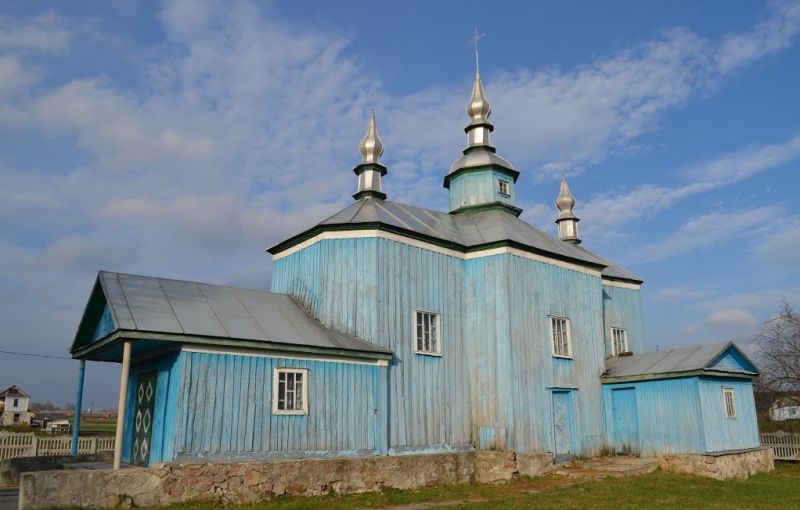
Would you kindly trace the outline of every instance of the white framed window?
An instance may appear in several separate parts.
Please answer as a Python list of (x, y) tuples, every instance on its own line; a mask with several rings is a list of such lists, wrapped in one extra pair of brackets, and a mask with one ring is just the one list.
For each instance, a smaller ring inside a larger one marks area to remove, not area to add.
[(612, 327), (611, 329), (612, 351), (612, 356), (617, 356), (621, 353), (625, 353), (630, 352), (629, 348), (627, 332), (625, 329)]
[(439, 335), (440, 327), (440, 315), (437, 313), (417, 310), (415, 313), (415, 350), (417, 353), (437, 355), (441, 353), (440, 339)]
[(571, 358), (573, 356), (570, 326), (570, 322), (569, 318), (554, 316), (550, 316), (550, 326), (552, 350), (554, 356)]
[(303, 415), (308, 414), (308, 369), (286, 368), (274, 368), (273, 391), (273, 414), (292, 415)]
[(510, 192), (509, 185), (508, 181), (500, 180), (498, 182), (498, 189), (499, 193), (506, 196), (510, 196)]
[(722, 388), (724, 404), (726, 417), (731, 418), (736, 418), (735, 394), (733, 388)]

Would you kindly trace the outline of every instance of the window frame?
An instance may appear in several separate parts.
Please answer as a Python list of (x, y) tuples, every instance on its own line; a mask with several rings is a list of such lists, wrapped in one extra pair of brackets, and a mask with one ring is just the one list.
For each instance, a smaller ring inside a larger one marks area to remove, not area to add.
[[(510, 182), (502, 179), (498, 179), (498, 193), (506, 197), (510, 197), (511, 196), (510, 191)], [(504, 190), (505, 187), (505, 192)]]
[[(571, 331), (571, 321), (569, 317), (554, 315), (549, 315), (548, 318), (550, 338), (550, 343), (552, 355), (553, 357), (567, 359), (574, 359), (574, 352)], [(554, 326), (554, 321), (561, 320), (565, 321), (566, 339), (566, 343), (568, 354), (563, 354), (556, 351), (556, 342)]]
[[(413, 315), (413, 349), (416, 354), (432, 356), (442, 356), (441, 333), (441, 315), (440, 313), (427, 310), (415, 309)], [(435, 346), (435, 350), (425, 350), (419, 348), (420, 342), (418, 327), (418, 317), (420, 314), (432, 316), (435, 320), (434, 329), (435, 336), (433, 339)]]
[[(736, 406), (735, 389), (731, 387), (722, 387), (723, 403), (724, 412), (726, 417), (730, 419), (735, 419), (737, 416)], [(729, 408), (728, 401), (728, 396), (730, 396), (730, 406)]]
[[(272, 406), (272, 413), (275, 415), (309, 415), (308, 389), (308, 369), (304, 368), (284, 367), (275, 367), (273, 370), (273, 383)], [(279, 391), (279, 382), (280, 374), (290, 374), (302, 374), (303, 378), (301, 392), (303, 405), (303, 409), (279, 409), (279, 403), (280, 398)]]
[[(611, 326), (610, 331), (611, 329), (611, 352), (612, 356), (618, 356), (622, 353), (626, 353), (630, 352), (630, 345), (628, 335), (628, 330), (625, 328)], [(617, 349), (617, 345), (615, 341), (615, 337), (614, 335), (617, 330), (622, 333), (624, 338), (625, 350), (621, 351)]]

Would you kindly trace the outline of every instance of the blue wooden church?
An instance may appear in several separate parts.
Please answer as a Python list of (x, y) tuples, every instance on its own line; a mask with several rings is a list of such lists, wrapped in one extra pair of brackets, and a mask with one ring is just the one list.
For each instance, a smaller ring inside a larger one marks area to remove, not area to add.
[(354, 169), (358, 183), (355, 201), (343, 210), (267, 250), (273, 257), (272, 292), (107, 272), (98, 275), (70, 352), (78, 359), (122, 363), (116, 461), (142, 465), (179, 460), (223, 460), (355, 455), (396, 455), (482, 449), (551, 454), (555, 460), (614, 451), (643, 455), (742, 451), (759, 446), (752, 385), (758, 369), (731, 343), (646, 353), (639, 292), (642, 279), (581, 246), (574, 199), (564, 179), (557, 200), (557, 238), (522, 221), (514, 192), (519, 172), (491, 146), (490, 108), (477, 72), (468, 106), (467, 146), (443, 178), (449, 194), (449, 212), (440, 212), (388, 200), (380, 182), (389, 170), (378, 161), (383, 151), (373, 114), (360, 149), (363, 159)]

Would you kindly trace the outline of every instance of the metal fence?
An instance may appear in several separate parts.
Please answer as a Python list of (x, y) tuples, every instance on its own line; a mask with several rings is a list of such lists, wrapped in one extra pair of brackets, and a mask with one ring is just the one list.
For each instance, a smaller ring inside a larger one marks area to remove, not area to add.
[(780, 431), (777, 432), (760, 434), (762, 446), (772, 447), (775, 460), (800, 460), (800, 434), (796, 433), (788, 433)]
[[(60, 436), (46, 437), (38, 436), (33, 433), (13, 433), (0, 431), (0, 461), (17, 457), (56, 455), (67, 455), (71, 454), (72, 440), (71, 436)], [(115, 437), (80, 437), (78, 441), (78, 454), (85, 454), (114, 450)]]

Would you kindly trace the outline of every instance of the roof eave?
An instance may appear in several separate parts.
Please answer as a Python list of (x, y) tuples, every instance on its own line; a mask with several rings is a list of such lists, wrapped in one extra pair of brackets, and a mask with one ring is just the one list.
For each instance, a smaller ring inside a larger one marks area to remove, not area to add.
[(646, 381), (702, 376), (721, 377), (753, 380), (758, 377), (758, 373), (732, 372), (703, 369), (697, 370), (648, 374), (641, 374), (622, 376), (601, 376), (601, 383), (605, 384)]

